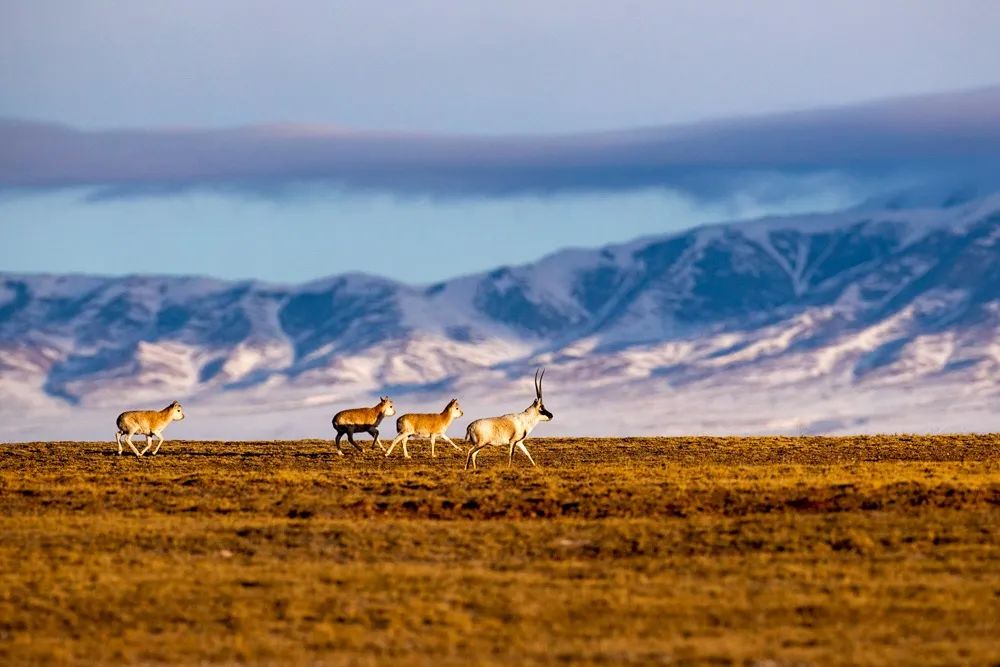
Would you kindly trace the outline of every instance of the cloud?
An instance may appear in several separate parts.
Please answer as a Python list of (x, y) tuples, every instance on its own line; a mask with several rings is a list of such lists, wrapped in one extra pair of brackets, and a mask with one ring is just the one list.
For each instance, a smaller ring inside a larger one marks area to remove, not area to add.
[(664, 187), (698, 198), (714, 198), (753, 188), (779, 196), (783, 188), (760, 187), (776, 178), (790, 179), (835, 173), (854, 180), (994, 173), (1000, 162), (1000, 90), (999, 86), (972, 91), (907, 98), (847, 107), (656, 128), (570, 135), (481, 137), (359, 131), (313, 126), (265, 126), (228, 129), (143, 129), (83, 131), (59, 125), (16, 121), (0, 121), (0, 189), (43, 191), (75, 187), (93, 188), (96, 198), (171, 194), (192, 189), (211, 189), (258, 194), (279, 194), (316, 186), (434, 196), (498, 196), (586, 191), (599, 192)]

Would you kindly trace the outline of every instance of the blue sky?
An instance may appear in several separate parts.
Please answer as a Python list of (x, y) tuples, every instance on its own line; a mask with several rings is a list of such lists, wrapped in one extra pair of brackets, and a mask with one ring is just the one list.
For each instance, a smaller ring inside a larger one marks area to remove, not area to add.
[[(88, 147), (100, 131), (130, 128), (147, 140), (165, 129), (199, 132), (251, 125), (281, 126), (305, 137), (314, 127), (323, 136), (420, 136), (444, 136), (430, 158), (423, 152), (405, 183), (326, 181), (303, 188), (250, 188), (222, 168), (223, 187), (182, 170), (183, 188), (173, 180), (143, 182), (141, 189), (117, 176), (88, 171), (92, 164), (46, 165), (26, 188), (18, 177), (33, 170), (36, 155), (10, 149), (9, 177), (0, 195), (0, 270), (186, 273), (296, 281), (359, 269), (417, 283), (534, 258), (562, 247), (601, 244), (732, 217), (843, 206), (871, 193), (871, 179), (814, 169), (779, 180), (781, 193), (725, 175), (726, 188), (695, 187), (685, 178), (698, 160), (648, 170), (648, 142), (635, 151), (629, 135), (612, 137), (631, 151), (626, 165), (598, 156), (587, 178), (554, 170), (547, 136), (586, 135), (586, 152), (601, 144), (599, 131), (655, 128), (701, 121), (861, 103), (870, 100), (988, 86), (1000, 82), (1000, 3), (987, 2), (632, 2), (400, 3), (387, 7), (365, 2), (71, 2), (0, 2), (0, 118), (55, 124), (80, 132)], [(465, 183), (481, 147), (467, 138), (519, 136), (517, 145), (503, 145), (500, 155), (531, 153), (526, 162), (504, 163), (501, 181)], [(777, 155), (778, 163), (753, 165), (755, 175), (788, 169), (789, 160)], [(458, 152), (465, 156), (457, 171), (433, 171)], [(537, 187), (525, 187), (541, 162), (550, 178)], [(141, 149), (126, 166), (138, 174), (148, 167)], [(123, 143), (114, 135), (104, 145), (112, 152)], [(29, 132), (16, 128), (4, 136), (18, 140)], [(410, 186), (430, 172), (435, 182)], [(236, 155), (255, 154), (256, 143)], [(330, 140), (335, 157), (343, 146)]]

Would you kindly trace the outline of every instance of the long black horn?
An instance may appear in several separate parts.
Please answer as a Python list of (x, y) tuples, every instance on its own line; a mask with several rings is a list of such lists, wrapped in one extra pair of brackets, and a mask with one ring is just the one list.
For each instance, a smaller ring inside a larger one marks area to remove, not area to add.
[(534, 378), (534, 382), (536, 393), (536, 398), (541, 396), (539, 381), (539, 375), (540, 369), (536, 369), (536, 373)]
[(541, 374), (539, 378), (538, 385), (538, 395), (540, 399), (542, 396), (542, 382), (544, 377), (545, 369), (546, 368), (542, 368)]

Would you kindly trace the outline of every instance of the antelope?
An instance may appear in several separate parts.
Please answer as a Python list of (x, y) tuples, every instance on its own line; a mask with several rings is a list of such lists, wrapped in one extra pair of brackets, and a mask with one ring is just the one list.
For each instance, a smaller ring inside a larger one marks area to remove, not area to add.
[(407, 443), (411, 435), (430, 436), (431, 456), (436, 458), (435, 449), (435, 440), (439, 435), (455, 449), (460, 451), (460, 447), (453, 442), (445, 433), (455, 418), (460, 417), (464, 415), (457, 398), (453, 398), (439, 414), (404, 414), (397, 419), (396, 426), (398, 434), (384, 454), (388, 458), (396, 445), (401, 442), (403, 454), (406, 459), (411, 458), (407, 449)]
[(545, 371), (541, 368), (541, 375), (536, 369), (535, 380), (536, 398), (531, 405), (522, 412), (509, 414), (500, 417), (486, 418), (474, 421), (467, 427), (466, 438), (472, 445), (468, 453), (465, 467), (467, 471), (471, 463), (473, 469), (477, 468), (476, 458), (480, 450), (489, 444), (509, 445), (508, 466), (512, 466), (513, 453), (516, 446), (526, 455), (534, 467), (535, 463), (524, 443), (525, 439), (540, 421), (550, 421), (554, 415), (544, 408), (542, 394), (542, 380)]
[[(169, 405), (160, 411), (151, 410), (141, 411), (127, 411), (120, 414), (116, 421), (117, 426), (116, 439), (118, 446), (118, 456), (123, 453), (123, 441), (128, 444), (137, 457), (143, 456), (152, 446), (152, 436), (159, 437), (159, 442), (151, 455), (156, 455), (164, 441), (162, 430), (173, 421), (183, 420), (185, 416), (182, 407), (176, 400)], [(142, 433), (146, 440), (146, 447), (140, 452), (132, 442), (132, 437), (138, 433)]]
[(373, 436), (375, 444), (384, 451), (385, 449), (380, 440), (378, 427), (384, 417), (396, 415), (392, 400), (387, 396), (380, 398), (380, 402), (375, 407), (347, 409), (336, 413), (332, 419), (332, 424), (337, 433), (335, 442), (339, 456), (343, 456), (344, 452), (340, 446), (341, 438), (346, 434), (349, 443), (359, 451), (365, 450), (353, 441), (353, 433), (358, 432), (366, 432)]

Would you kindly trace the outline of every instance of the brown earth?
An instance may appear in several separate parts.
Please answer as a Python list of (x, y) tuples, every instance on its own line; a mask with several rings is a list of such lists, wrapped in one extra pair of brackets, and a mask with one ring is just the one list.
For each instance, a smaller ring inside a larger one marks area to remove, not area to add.
[(444, 444), (436, 460), (418, 443), (410, 461), (371, 452), (338, 458), (328, 442), (167, 442), (157, 457), (116, 456), (113, 443), (67, 442), (0, 445), (0, 664), (160, 664), (164, 663), (403, 664), (789, 664), (1000, 664), (1000, 435), (815, 438), (705, 438), (537, 439), (527, 443), (540, 466), (532, 468), (519, 456), (508, 470), (505, 450), (484, 450), (478, 472), (463, 471), (464, 456)]

